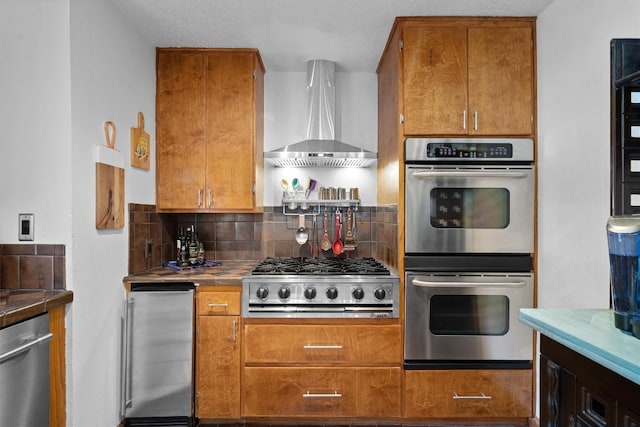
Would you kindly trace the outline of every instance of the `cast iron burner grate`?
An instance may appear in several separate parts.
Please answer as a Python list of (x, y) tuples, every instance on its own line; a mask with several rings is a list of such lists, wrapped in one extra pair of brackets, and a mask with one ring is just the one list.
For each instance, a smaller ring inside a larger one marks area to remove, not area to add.
[(312, 258), (290, 257), (269, 257), (260, 262), (251, 272), (252, 275), (316, 275), (320, 274), (327, 275), (390, 275), (389, 270), (381, 263), (373, 258)]

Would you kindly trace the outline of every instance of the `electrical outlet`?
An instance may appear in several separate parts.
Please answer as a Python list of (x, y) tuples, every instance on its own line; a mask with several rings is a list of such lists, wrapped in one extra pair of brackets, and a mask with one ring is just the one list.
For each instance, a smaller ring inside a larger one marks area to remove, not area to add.
[(30, 213), (20, 213), (19, 216), (19, 241), (34, 241), (34, 214)]
[(153, 243), (152, 239), (146, 239), (145, 242), (145, 257), (147, 258), (151, 257), (152, 253), (152, 243)]

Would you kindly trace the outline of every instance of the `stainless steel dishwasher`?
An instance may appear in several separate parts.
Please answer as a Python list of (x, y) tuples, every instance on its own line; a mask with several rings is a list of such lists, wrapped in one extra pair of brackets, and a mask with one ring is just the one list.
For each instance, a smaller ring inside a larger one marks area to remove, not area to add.
[(49, 426), (49, 409), (50, 405), (49, 384), (49, 342), (53, 336), (49, 329), (49, 315), (45, 313), (37, 317), (32, 318), (0, 330), (0, 426), (26, 427), (41, 426)]
[(122, 322), (123, 332), (121, 413), (126, 427), (143, 426), (193, 426), (195, 422), (193, 415), (194, 315), (194, 283), (131, 283), (131, 291), (127, 294)]

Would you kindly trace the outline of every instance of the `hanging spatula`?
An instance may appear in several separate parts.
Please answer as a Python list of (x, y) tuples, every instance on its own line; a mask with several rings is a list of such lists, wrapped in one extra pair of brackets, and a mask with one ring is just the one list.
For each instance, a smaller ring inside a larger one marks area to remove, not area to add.
[(352, 251), (356, 249), (355, 238), (352, 230), (353, 226), (353, 217), (351, 208), (348, 208), (347, 215), (347, 230), (345, 235), (343, 251)]

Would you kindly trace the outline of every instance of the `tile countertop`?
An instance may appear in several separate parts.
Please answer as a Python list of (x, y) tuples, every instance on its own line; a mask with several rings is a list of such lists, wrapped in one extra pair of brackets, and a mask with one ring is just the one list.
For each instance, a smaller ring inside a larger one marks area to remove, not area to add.
[(614, 327), (613, 310), (601, 309), (521, 309), (519, 318), (521, 322), (538, 331), (542, 334), (634, 382), (640, 385), (640, 340)]
[(152, 269), (139, 274), (134, 274), (127, 276), (122, 280), (125, 282), (140, 282), (167, 283), (183, 281), (189, 281), (197, 283), (201, 285), (241, 285), (241, 280), (243, 276), (249, 274), (254, 267), (261, 261), (255, 260), (253, 261), (219, 261), (220, 265), (209, 267), (204, 267), (188, 269), (177, 271), (167, 267), (161, 267)]
[(68, 290), (17, 289), (0, 289), (0, 327), (4, 327), (43, 313), (54, 307), (72, 302), (73, 298), (73, 292)]

